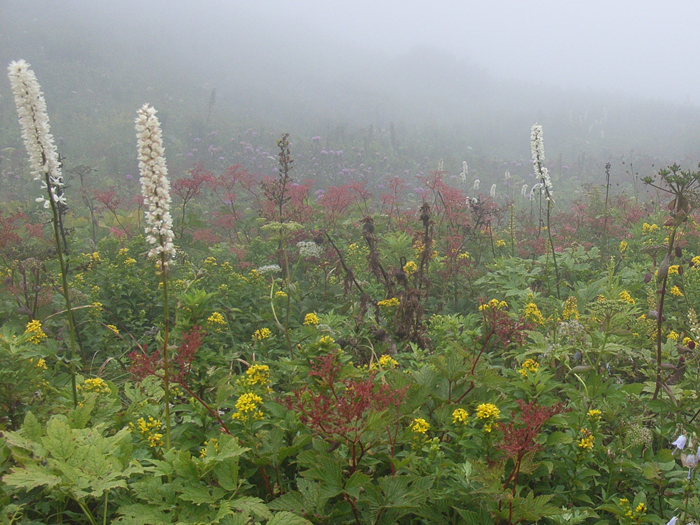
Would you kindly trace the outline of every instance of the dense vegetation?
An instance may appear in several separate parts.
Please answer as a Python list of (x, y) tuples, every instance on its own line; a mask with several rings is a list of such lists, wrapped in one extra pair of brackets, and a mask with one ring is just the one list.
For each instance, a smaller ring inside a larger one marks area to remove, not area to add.
[[(214, 130), (165, 146), (182, 170), (172, 181), (174, 248), (153, 252), (164, 237), (147, 242), (149, 198), (134, 173), (95, 183), (93, 166), (66, 162), (59, 198), (46, 193), (43, 208), (33, 201), (42, 191), (21, 148), (4, 156), (0, 244), (4, 282), (0, 291), (0, 394), (2, 518), (9, 523), (220, 523), (224, 524), (589, 523), (697, 523), (698, 363), (700, 280), (699, 173), (674, 166), (641, 180), (630, 165), (623, 191), (615, 191), (609, 175), (563, 207), (558, 196), (573, 193), (575, 179), (533, 147), (534, 163), (472, 158), (458, 170), (400, 153), (392, 128), (383, 136), (312, 138), (305, 144), (250, 128), (225, 143)], [(485, 173), (494, 182), (489, 191), (478, 184)]]

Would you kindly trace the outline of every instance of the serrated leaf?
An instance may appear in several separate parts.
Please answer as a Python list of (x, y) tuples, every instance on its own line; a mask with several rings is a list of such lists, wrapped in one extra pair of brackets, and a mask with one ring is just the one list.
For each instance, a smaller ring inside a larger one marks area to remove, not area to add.
[(205, 487), (189, 484), (184, 486), (179, 496), (179, 499), (197, 504), (214, 504), (216, 501)]
[(143, 504), (132, 504), (123, 506), (119, 508), (119, 512), (122, 516), (113, 523), (133, 525), (168, 525), (172, 522), (171, 517), (166, 514), (154, 506)]
[(300, 513), (308, 508), (305, 503), (303, 495), (297, 491), (292, 491), (277, 498), (267, 504), (268, 508), (272, 510), (298, 512)]
[(248, 515), (254, 515), (261, 518), (268, 519), (272, 516), (271, 512), (261, 499), (252, 497), (242, 497), (231, 502), (232, 507)]
[(547, 437), (547, 444), (548, 446), (556, 444), (569, 444), (573, 442), (572, 436), (566, 433), (559, 431), (555, 431)]
[(47, 451), (55, 458), (61, 461), (67, 461), (73, 457), (76, 451), (76, 437), (74, 437), (68, 423), (57, 418), (53, 418), (48, 422), (46, 435), (43, 439), (43, 443)]
[(267, 525), (312, 525), (312, 523), (304, 518), (290, 512), (283, 511), (275, 514), (267, 523)]
[(26, 414), (22, 427), (22, 433), (24, 437), (30, 440), (38, 442), (40, 441), (43, 434), (43, 430), (42, 426), (31, 411)]
[(62, 481), (60, 477), (54, 475), (48, 470), (34, 463), (30, 463), (22, 468), (18, 467), (11, 469), (11, 473), (6, 475), (2, 478), (4, 483), (10, 487), (21, 488), (28, 490), (42, 486), (49, 488), (57, 485)]
[(345, 482), (344, 491), (354, 498), (359, 499), (360, 495), (363, 485), (371, 483), (371, 478), (365, 474), (357, 471), (351, 475), (349, 479)]
[(221, 487), (228, 491), (234, 491), (238, 489), (239, 477), (239, 472), (238, 459), (231, 458), (218, 463), (213, 470)]

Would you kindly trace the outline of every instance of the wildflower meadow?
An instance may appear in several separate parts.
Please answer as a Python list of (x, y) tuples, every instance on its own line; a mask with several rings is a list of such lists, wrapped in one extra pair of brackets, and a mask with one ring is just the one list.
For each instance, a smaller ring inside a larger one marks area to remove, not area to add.
[(521, 135), (532, 157), (517, 160), (398, 158), (388, 138), (303, 136), (246, 128), (225, 139), (223, 131), (205, 128), (176, 141), (155, 107), (147, 103), (114, 123), (129, 127), (139, 173), (94, 175), (98, 168), (63, 157), (51, 132), (57, 128), (31, 65), (19, 59), (8, 68), (18, 119), (12, 177), (2, 179), (0, 218), (0, 505), (3, 524), (177, 524), (266, 525), (341, 524), (699, 524), (700, 371), (700, 168), (672, 163), (639, 175), (632, 167), (618, 186), (611, 163), (596, 165), (597, 182), (578, 192), (563, 166), (546, 157), (547, 127), (535, 123)]

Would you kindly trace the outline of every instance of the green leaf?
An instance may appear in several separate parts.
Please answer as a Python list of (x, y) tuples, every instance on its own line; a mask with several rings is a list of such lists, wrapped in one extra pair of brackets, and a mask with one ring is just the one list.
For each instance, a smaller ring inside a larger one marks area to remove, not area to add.
[(572, 436), (566, 433), (560, 431), (556, 431), (548, 436), (547, 441), (548, 446), (556, 444), (569, 444), (573, 442)]
[(43, 430), (41, 425), (37, 419), (31, 411), (26, 414), (22, 428), (22, 434), (28, 439), (38, 442), (40, 441), (43, 434)]
[(358, 471), (355, 471), (346, 482), (344, 487), (344, 491), (354, 498), (359, 499), (361, 490), (363, 489), (363, 485), (371, 483), (371, 478), (365, 474)]
[(34, 463), (29, 463), (23, 468), (17, 467), (12, 469), (10, 474), (3, 476), (3, 482), (10, 487), (21, 488), (28, 490), (42, 486), (49, 488), (58, 485), (61, 481), (60, 477), (52, 475), (50, 471)]
[(236, 509), (248, 515), (252, 514), (258, 517), (268, 519), (272, 516), (271, 512), (261, 499), (252, 497), (242, 497), (231, 502), (231, 505)]
[(283, 511), (274, 515), (272, 519), (267, 522), (267, 525), (312, 525), (312, 523), (304, 518), (289, 512)]
[(239, 477), (239, 467), (237, 459), (231, 458), (218, 463), (213, 470), (221, 487), (228, 491), (235, 491), (238, 489)]
[(50, 454), (55, 458), (61, 461), (68, 461), (73, 457), (76, 451), (76, 440), (67, 422), (53, 417), (47, 424), (47, 434), (43, 441), (45, 447)]

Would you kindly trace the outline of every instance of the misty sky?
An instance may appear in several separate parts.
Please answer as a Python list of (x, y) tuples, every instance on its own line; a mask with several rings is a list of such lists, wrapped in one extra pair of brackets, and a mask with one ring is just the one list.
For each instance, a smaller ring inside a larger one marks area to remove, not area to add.
[(487, 69), (496, 76), (524, 80), (536, 85), (553, 84), (566, 88), (586, 89), (684, 103), (700, 104), (700, 29), (700, 1), (600, 0), (571, 1), (565, 0), (502, 0), (498, 1), (420, 0), (297, 0), (293, 1), (259, 0), (245, 3), (244, 10), (252, 10), (270, 19), (285, 19), (290, 26), (308, 25), (324, 39), (328, 38), (388, 54), (399, 54), (417, 45), (428, 45), (449, 51)]

